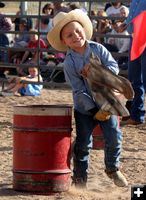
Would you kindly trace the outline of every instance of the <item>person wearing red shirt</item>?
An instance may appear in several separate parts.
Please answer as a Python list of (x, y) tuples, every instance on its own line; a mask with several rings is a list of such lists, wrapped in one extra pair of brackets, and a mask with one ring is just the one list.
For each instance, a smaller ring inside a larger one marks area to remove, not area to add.
[[(42, 48), (46, 48), (49, 46), (40, 38), (38, 38), (37, 30), (36, 29), (32, 29), (29, 31), (33, 33), (30, 34), (30, 41), (29, 41), (27, 46), (26, 47), (26, 48), (35, 49), (39, 47)], [(30, 62), (37, 63), (38, 57), (39, 55), (41, 59), (42, 57), (42, 52), (37, 51), (37, 50), (32, 52), (28, 50), (26, 50), (23, 55), (21, 61), (20, 59), (19, 64), (21, 64), (25, 62), (25, 63), (28, 62), (28, 63)], [(27, 69), (22, 68), (23, 67), (16, 67), (17, 73), (21, 76), (27, 74)]]
[[(39, 39), (38, 41), (38, 37), (37, 33), (35, 34), (36, 33), (30, 35), (30, 40), (27, 46), (27, 48), (34, 49), (38, 48), (39, 44), (40, 46), (40, 48), (45, 48), (49, 47), (47, 45), (43, 40), (44, 39), (39, 38)], [(42, 58), (42, 53), (40, 52), (39, 54), (38, 52), (38, 51), (31, 52), (28, 50), (26, 51), (25, 52), (22, 58), (21, 63), (24, 63), (27, 59), (31, 57), (31, 61), (36, 62), (37, 62), (38, 58), (38, 54), (40, 55), (40, 58)], [(31, 28), (30, 32), (37, 32), (34, 28), (34, 30), (32, 29)]]

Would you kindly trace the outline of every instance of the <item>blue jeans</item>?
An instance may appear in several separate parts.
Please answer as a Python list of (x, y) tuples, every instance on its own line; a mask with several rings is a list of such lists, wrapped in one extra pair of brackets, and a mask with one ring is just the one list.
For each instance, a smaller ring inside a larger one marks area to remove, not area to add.
[[(83, 177), (87, 176), (88, 169), (89, 157), (90, 150), (92, 147), (92, 134), (93, 130), (98, 123), (102, 129), (104, 138), (105, 140), (105, 147), (104, 151), (105, 157), (104, 162), (105, 160), (105, 166), (106, 170), (111, 171), (117, 170), (119, 167), (119, 161), (121, 152), (122, 142), (122, 135), (121, 131), (118, 126), (118, 123), (117, 116), (112, 115), (109, 120), (103, 122), (99, 121), (93, 119), (93, 116), (87, 115), (82, 114), (77, 111), (75, 111), (74, 116), (75, 116), (76, 128), (76, 139), (74, 149), (74, 167), (73, 171), (75, 176), (79, 177)], [(100, 162), (100, 159), (99, 161), (97, 157), (97, 161)]]
[[(144, 121), (145, 110), (144, 107), (145, 96), (146, 86), (146, 49), (145, 49), (141, 56), (133, 61), (132, 60), (131, 62), (129, 58), (128, 71), (128, 77), (130, 81), (132, 84), (133, 89), (135, 93), (134, 98), (132, 102), (130, 113), (132, 119), (141, 123), (145, 122)], [(132, 44), (132, 39), (131, 42)]]

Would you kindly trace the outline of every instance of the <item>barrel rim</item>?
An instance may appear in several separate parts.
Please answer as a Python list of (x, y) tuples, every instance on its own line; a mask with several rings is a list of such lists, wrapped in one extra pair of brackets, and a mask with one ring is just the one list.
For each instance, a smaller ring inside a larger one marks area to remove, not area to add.
[(41, 104), (30, 104), (26, 105), (22, 104), (18, 104), (13, 106), (15, 108), (19, 107), (24, 108), (40, 108), (44, 107), (45, 108), (71, 108), (74, 106), (71, 104), (43, 104), (45, 105)]
[(67, 168), (69, 169), (59, 169), (49, 170), (43, 171), (42, 169), (42, 171), (28, 170), (13, 169), (12, 170), (13, 173), (20, 174), (67, 174), (72, 172), (71, 169)]

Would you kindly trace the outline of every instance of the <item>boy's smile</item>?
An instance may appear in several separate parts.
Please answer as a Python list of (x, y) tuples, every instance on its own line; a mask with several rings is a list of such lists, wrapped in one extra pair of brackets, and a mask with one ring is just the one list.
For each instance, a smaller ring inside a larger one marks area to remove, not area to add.
[(64, 26), (61, 32), (61, 39), (64, 44), (70, 48), (80, 53), (83, 53), (85, 49), (85, 44), (86, 38), (84, 29), (81, 24), (75, 21), (74, 21), (72, 22), (71, 22)]

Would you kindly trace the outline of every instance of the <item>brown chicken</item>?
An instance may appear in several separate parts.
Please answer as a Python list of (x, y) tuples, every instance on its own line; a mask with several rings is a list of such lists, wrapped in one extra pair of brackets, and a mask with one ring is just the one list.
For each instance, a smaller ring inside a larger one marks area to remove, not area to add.
[(90, 63), (84, 67), (82, 71), (81, 70), (81, 74), (87, 81), (91, 90), (93, 97), (98, 105), (99, 107), (100, 105), (101, 110), (106, 111), (114, 115), (121, 116), (129, 116), (129, 112), (122, 101), (119, 98), (117, 94), (122, 94), (127, 99), (132, 99), (134, 95), (134, 92), (130, 82), (125, 78), (115, 74), (110, 70), (104, 67), (101, 63), (100, 59), (92, 54), (90, 59)]

